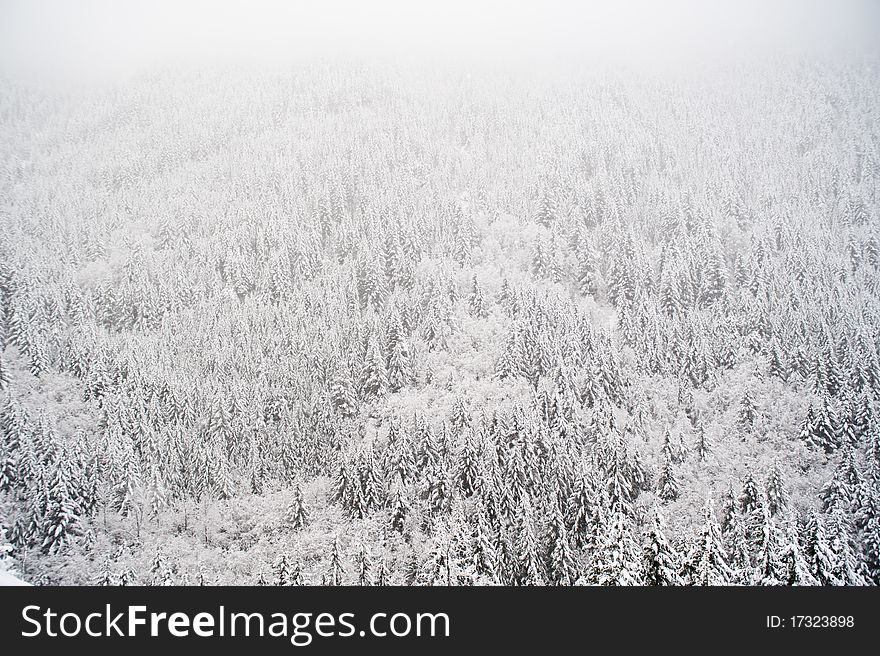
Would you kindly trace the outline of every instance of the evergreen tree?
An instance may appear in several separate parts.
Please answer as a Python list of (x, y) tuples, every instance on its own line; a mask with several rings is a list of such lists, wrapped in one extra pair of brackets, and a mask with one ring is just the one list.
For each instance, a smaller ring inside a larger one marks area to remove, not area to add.
[(728, 488), (722, 496), (721, 505), (721, 513), (720, 526), (722, 533), (726, 534), (731, 530), (737, 515), (737, 502), (733, 492), (732, 488)]
[(387, 392), (389, 387), (388, 374), (384, 358), (378, 341), (372, 334), (368, 344), (367, 352), (361, 374), (361, 392), (365, 398), (369, 399), (382, 396)]
[(814, 512), (810, 517), (805, 528), (804, 555), (811, 576), (822, 585), (842, 585), (839, 575), (838, 557), (830, 545), (822, 518)]
[(864, 585), (865, 581), (862, 572), (862, 567), (857, 550), (853, 547), (852, 534), (852, 528), (848, 519), (840, 509), (831, 514), (829, 543), (835, 558), (834, 578), (838, 581), (840, 585), (857, 586)]
[(410, 586), (418, 585), (422, 583), (422, 575), (421, 577), (422, 565), (419, 556), (415, 549), (411, 548), (404, 565), (404, 581), (405, 585)]
[(305, 506), (302, 490), (300, 485), (297, 483), (294, 488), (293, 493), (293, 497), (285, 512), (285, 518), (286, 524), (295, 530), (303, 529), (309, 522), (309, 514)]
[(291, 585), (291, 574), (289, 561), (286, 555), (282, 553), (275, 566), (275, 577), (273, 585), (278, 586), (287, 586)]
[(704, 506), (704, 524), (694, 544), (688, 559), (686, 570), (686, 580), (693, 585), (709, 586), (728, 585), (734, 577), (733, 573), (726, 561), (726, 553), (721, 539), (720, 528), (716, 519), (712, 502), (710, 497)]
[(523, 493), (520, 498), (520, 510), (518, 522), (518, 569), (517, 584), (522, 585), (543, 585), (545, 580), (538, 542), (534, 530), (534, 519), (530, 499), (528, 493)]
[(558, 219), (559, 212), (557, 203), (553, 195), (546, 190), (542, 195), (539, 205), (534, 217), (534, 220), (542, 226), (549, 227)]
[(595, 255), (587, 249), (579, 253), (577, 278), (578, 288), (583, 296), (594, 296), (598, 290)]
[(469, 298), (469, 307), (471, 312), (475, 317), (482, 318), (486, 318), (489, 314), (484, 292), (478, 281), (476, 276), (473, 276), (472, 281), (471, 290)]
[(812, 405), (808, 411), (807, 417), (801, 431), (801, 437), (810, 445), (827, 453), (831, 453), (838, 448), (837, 429), (837, 416), (827, 396), (823, 400), (822, 405), (818, 411), (813, 411)]
[(554, 503), (549, 533), (547, 537), (548, 548), (548, 560), (547, 569), (549, 582), (556, 585), (572, 585), (578, 578), (578, 568), (568, 534), (562, 510), (559, 503)]
[(642, 584), (649, 586), (673, 586), (682, 584), (682, 580), (679, 574), (680, 567), (678, 554), (666, 538), (664, 523), (660, 510), (655, 507), (651, 524), (644, 537), (642, 552), (641, 568), (639, 574), (639, 578)]
[(355, 558), (355, 564), (357, 575), (357, 586), (369, 586), (374, 585), (372, 571), (373, 567), (372, 560), (365, 546), (362, 542), (360, 548)]
[(324, 576), (324, 581), (326, 585), (333, 586), (338, 586), (343, 585), (344, 570), (341, 557), (338, 537), (334, 537), (328, 561), (327, 570)]
[(756, 566), (752, 581), (753, 584), (766, 586), (779, 585), (783, 583), (780, 575), (782, 568), (780, 563), (779, 550), (780, 549), (778, 531), (768, 509), (768, 504), (764, 503), (761, 508), (763, 512), (761, 525), (762, 529), (761, 541), (756, 558)]
[(412, 356), (409, 346), (399, 319), (395, 318), (389, 327), (388, 346), (388, 364), (387, 371), (389, 388), (393, 393), (413, 382), (414, 376)]
[(696, 453), (699, 460), (702, 461), (706, 460), (712, 448), (707, 436), (706, 432), (702, 424), (699, 424), (697, 428), (697, 438), (695, 448)]
[(0, 354), (0, 391), (5, 390), (9, 385), (11, 378), (8, 370), (4, 362), (2, 354)]
[(760, 494), (757, 483), (752, 472), (748, 471), (743, 481), (742, 489), (738, 498), (738, 510), (744, 518), (756, 512), (760, 509)]
[(330, 385), (330, 397), (333, 407), (344, 416), (349, 417), (355, 415), (357, 410), (357, 405), (355, 389), (350, 377), (344, 374), (340, 374), (333, 379)]
[(390, 525), (393, 530), (403, 534), (409, 513), (410, 507), (405, 495), (404, 486), (403, 481), (399, 479), (392, 488), (390, 503)]
[(792, 586), (816, 586), (818, 582), (811, 572), (809, 565), (802, 552), (795, 522), (789, 522), (785, 537), (779, 553), (779, 560), (780, 582), (785, 585)]
[(597, 545), (593, 552), (593, 581), (599, 585), (639, 585), (639, 564), (638, 549), (632, 533), (632, 521), (628, 513), (620, 503), (613, 503), (604, 516)]
[(768, 477), (766, 485), (766, 490), (767, 504), (770, 514), (774, 516), (783, 511), (787, 508), (789, 497), (782, 478), (782, 474), (778, 462), (775, 462)]
[(738, 414), (738, 423), (741, 429), (746, 432), (750, 432), (754, 427), (758, 414), (758, 409), (752, 394), (748, 389), (741, 399)]
[(492, 580), (496, 577), (498, 570), (498, 559), (486, 515), (484, 509), (477, 512), (477, 520), (474, 525), (472, 537), (472, 544), (471, 563), (477, 575), (486, 577)]
[(669, 456), (665, 456), (664, 464), (661, 470), (657, 485), (657, 493), (660, 498), (666, 502), (670, 502), (676, 500), (679, 495), (679, 486), (672, 468), (672, 462)]

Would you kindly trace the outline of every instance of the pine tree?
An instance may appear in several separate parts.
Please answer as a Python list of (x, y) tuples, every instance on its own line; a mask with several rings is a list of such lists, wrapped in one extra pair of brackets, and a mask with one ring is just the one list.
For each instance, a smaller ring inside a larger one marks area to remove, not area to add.
[(357, 575), (357, 586), (369, 586), (373, 585), (372, 568), (373, 570), (372, 560), (365, 546), (362, 542), (360, 548), (355, 558), (355, 564)]
[(828, 397), (826, 395), (819, 410), (814, 413), (812, 405), (808, 411), (808, 415), (801, 432), (801, 437), (810, 445), (827, 453), (831, 453), (838, 448), (837, 427), (837, 420), (836, 413)]
[(159, 472), (159, 467), (154, 467), (151, 474), (150, 481), (147, 492), (150, 514), (156, 521), (158, 526), (160, 511), (166, 506), (168, 502), (165, 485)]
[(760, 494), (757, 483), (752, 472), (748, 471), (744, 479), (740, 494), (737, 501), (740, 514), (744, 517), (746, 517), (759, 510), (760, 506)]
[(541, 199), (534, 217), (534, 220), (542, 226), (549, 227), (558, 219), (558, 206), (556, 201), (549, 191), (543, 191)]
[(712, 502), (710, 497), (704, 506), (704, 525), (692, 549), (688, 559), (686, 576), (689, 583), (693, 585), (709, 586), (728, 585), (735, 577), (726, 560), (726, 553), (721, 539), (720, 528), (716, 519)]
[(356, 414), (357, 410), (357, 404), (354, 386), (349, 376), (345, 374), (340, 374), (333, 379), (330, 385), (330, 396), (333, 407), (344, 416), (348, 417)]
[(547, 570), (550, 583), (557, 585), (573, 585), (579, 576), (577, 565), (566, 527), (563, 513), (560, 504), (555, 502), (547, 540), (549, 547)]
[(775, 462), (768, 477), (766, 485), (766, 490), (767, 504), (770, 514), (774, 516), (786, 509), (788, 505), (788, 493), (783, 482), (782, 475), (778, 462)]
[(42, 541), (40, 546), (44, 553), (54, 553), (63, 547), (70, 539), (80, 518), (80, 510), (79, 505), (73, 497), (69, 477), (63, 462), (56, 464), (54, 473), (50, 482), (44, 515), (40, 518)]
[(872, 505), (873, 512), (868, 512), (863, 520), (862, 539), (862, 546), (865, 574), (868, 581), (874, 585), (880, 585), (880, 513), (877, 512), (877, 504), (875, 499)]
[(699, 461), (705, 461), (711, 451), (711, 445), (709, 441), (705, 430), (702, 424), (699, 424), (697, 428), (697, 438), (695, 448)]
[(375, 335), (371, 335), (361, 376), (361, 392), (365, 398), (373, 398), (382, 396), (387, 392), (389, 387), (388, 374), (379, 343)]
[(749, 541), (748, 529), (740, 515), (734, 515), (731, 525), (725, 537), (725, 547), (728, 557), (727, 561), (732, 571), (731, 583), (738, 584), (751, 585), (753, 576), (752, 568), (753, 554), (753, 544)]
[(746, 391), (741, 399), (738, 414), (738, 423), (741, 429), (745, 432), (751, 432), (754, 427), (758, 414), (758, 409), (754, 399), (750, 390)]
[(387, 369), (389, 389), (393, 392), (398, 391), (413, 381), (414, 377), (412, 355), (401, 324), (399, 318), (395, 317), (390, 323), (388, 335), (388, 365)]
[(789, 522), (782, 546), (779, 553), (779, 560), (780, 582), (785, 585), (792, 586), (816, 586), (818, 582), (811, 572), (809, 565), (802, 552), (795, 522)]
[(817, 580), (820, 585), (843, 585), (838, 577), (839, 569), (837, 555), (830, 545), (822, 518), (817, 513), (812, 513), (805, 528), (804, 555), (811, 576)]
[(278, 586), (287, 586), (291, 585), (291, 576), (290, 565), (286, 554), (282, 554), (275, 565), (275, 577), (273, 585)]
[(862, 478), (855, 463), (854, 449), (849, 448), (840, 462), (832, 479), (824, 485), (819, 494), (822, 501), (822, 511), (829, 514), (837, 510), (848, 511), (852, 510), (860, 491), (863, 487)]
[(479, 456), (472, 435), (468, 435), (465, 440), (463, 447), (459, 455), (455, 472), (455, 481), (459, 489), (465, 497), (469, 497), (476, 493), (480, 484), (481, 475), (480, 471)]
[(462, 397), (457, 397), (454, 402), (452, 410), (452, 415), (451, 419), (452, 425), (456, 433), (460, 433), (467, 427), (471, 427), (471, 419), (464, 400)]
[(285, 521), (288, 526), (295, 530), (303, 529), (309, 522), (309, 514), (305, 506), (301, 486), (297, 483), (294, 488), (293, 493), (293, 497), (285, 512)]
[(670, 502), (676, 500), (679, 495), (679, 486), (672, 468), (672, 462), (668, 454), (664, 460), (664, 464), (661, 470), (657, 485), (657, 493), (660, 498), (666, 502)]
[(592, 581), (599, 585), (625, 586), (641, 584), (638, 578), (640, 568), (640, 562), (637, 545), (632, 532), (632, 521), (628, 513), (620, 503), (613, 503), (604, 515), (597, 545), (593, 552), (593, 566)]
[(442, 529), (437, 536), (433, 539), (425, 562), (422, 566), (421, 571), (425, 584), (431, 586), (453, 586), (454, 578), (453, 567), (448, 538)]
[(477, 520), (474, 525), (472, 537), (471, 563), (476, 574), (493, 580), (497, 574), (498, 566), (498, 559), (486, 515), (486, 511), (481, 509), (477, 514)]
[(520, 509), (518, 525), (518, 569), (517, 584), (522, 585), (543, 585), (545, 581), (542, 560), (540, 556), (539, 546), (534, 531), (534, 518), (532, 512), (532, 507), (528, 493), (523, 493), (520, 498)]
[(476, 276), (473, 276), (469, 301), (470, 312), (476, 317), (481, 318), (485, 318), (489, 315), (484, 292), (478, 281)]
[(326, 573), (324, 579), (326, 585), (333, 586), (338, 586), (343, 585), (344, 570), (341, 557), (338, 537), (334, 537)]
[(768, 504), (762, 503), (763, 512), (761, 525), (762, 529), (761, 541), (756, 560), (756, 566), (752, 580), (752, 584), (767, 586), (780, 585), (784, 582), (780, 578), (781, 566), (779, 560), (779, 539), (777, 534), (778, 530), (768, 508)]
[(422, 578), (421, 574), (422, 570), (422, 565), (418, 554), (414, 548), (411, 548), (404, 565), (404, 581), (405, 585), (410, 586), (418, 585), (422, 582)]
[(577, 276), (578, 288), (583, 296), (594, 296), (598, 291), (595, 256), (587, 248), (579, 253), (578, 262), (578, 271)]
[(639, 574), (639, 578), (643, 585), (652, 586), (673, 586), (682, 584), (682, 580), (679, 574), (680, 565), (678, 555), (666, 538), (663, 518), (659, 509), (655, 507), (651, 525), (646, 533), (643, 541), (641, 567)]
[(10, 376), (9, 372), (6, 367), (2, 354), (0, 354), (0, 390), (5, 390), (9, 386), (10, 380)]
[(410, 507), (405, 495), (404, 486), (403, 482), (398, 478), (397, 482), (392, 488), (390, 503), (390, 525), (393, 530), (403, 534), (409, 513)]
[(522, 368), (522, 355), (516, 331), (511, 331), (505, 340), (500, 357), (496, 365), (496, 375), (499, 379), (514, 378), (520, 375)]
[(832, 513), (831, 518), (829, 541), (831, 549), (835, 556), (834, 578), (842, 585), (855, 586), (865, 585), (865, 581), (862, 575), (862, 569), (857, 552), (853, 545), (852, 536), (852, 528), (848, 519), (840, 509)]
[(737, 515), (737, 502), (732, 489), (729, 487), (722, 496), (721, 505), (721, 512), (720, 527), (723, 534), (728, 533), (732, 528)]

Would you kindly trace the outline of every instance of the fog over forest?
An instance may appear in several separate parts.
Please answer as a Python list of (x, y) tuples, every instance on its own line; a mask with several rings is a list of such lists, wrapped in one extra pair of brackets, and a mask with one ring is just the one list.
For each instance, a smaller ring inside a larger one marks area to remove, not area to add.
[(871, 1), (669, 2), (351, 2), (114, 2), (0, 2), (0, 571), (37, 585), (876, 585), (880, 579), (880, 5)]

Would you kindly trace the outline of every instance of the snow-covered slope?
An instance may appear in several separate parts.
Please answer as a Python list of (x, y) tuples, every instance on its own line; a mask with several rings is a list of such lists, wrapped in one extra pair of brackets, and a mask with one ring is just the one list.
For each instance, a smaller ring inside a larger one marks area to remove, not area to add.
[(0, 571), (0, 586), (27, 586), (32, 585), (19, 579), (15, 576), (9, 572), (5, 571)]

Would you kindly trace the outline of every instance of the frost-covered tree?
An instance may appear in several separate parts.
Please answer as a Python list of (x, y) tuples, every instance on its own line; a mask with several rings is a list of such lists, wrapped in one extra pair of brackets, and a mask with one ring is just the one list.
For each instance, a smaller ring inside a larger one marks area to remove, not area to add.
[(650, 525), (643, 538), (641, 567), (639, 573), (638, 578), (643, 585), (654, 586), (673, 586), (682, 584), (682, 580), (679, 572), (681, 567), (679, 555), (666, 537), (665, 523), (659, 508), (655, 507)]

